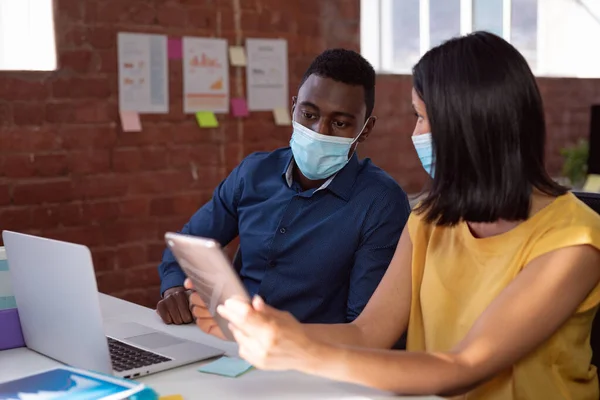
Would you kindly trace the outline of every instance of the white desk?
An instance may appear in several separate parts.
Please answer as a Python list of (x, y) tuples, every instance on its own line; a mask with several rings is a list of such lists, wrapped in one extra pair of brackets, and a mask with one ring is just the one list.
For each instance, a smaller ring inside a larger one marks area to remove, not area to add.
[[(200, 373), (196, 370), (203, 363), (197, 363), (138, 379), (155, 390), (161, 395), (182, 394), (185, 400), (202, 399), (276, 399), (280, 400), (295, 399), (336, 399), (357, 400), (399, 398), (388, 394), (358, 386), (331, 381), (310, 376), (295, 372), (272, 372), (253, 370), (237, 378), (229, 378)], [(236, 344), (224, 342), (203, 333), (193, 325), (183, 326), (165, 326), (153, 310), (105, 295), (100, 295), (102, 313), (105, 320), (134, 321), (166, 332), (170, 334), (222, 349), (229, 355), (237, 355)], [(59, 365), (57, 362), (25, 348), (21, 348), (0, 352), (0, 376), (2, 381), (14, 379)], [(401, 397), (408, 400), (413, 397)], [(427, 399), (437, 399), (435, 396)]]

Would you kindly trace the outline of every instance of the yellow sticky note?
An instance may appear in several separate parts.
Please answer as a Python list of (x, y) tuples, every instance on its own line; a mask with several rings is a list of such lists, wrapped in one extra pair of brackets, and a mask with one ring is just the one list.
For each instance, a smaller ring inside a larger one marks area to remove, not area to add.
[(285, 108), (277, 108), (273, 110), (274, 120), (275, 120), (275, 124), (279, 126), (288, 126), (292, 124), (290, 110), (289, 110)]
[(142, 129), (141, 124), (140, 117), (138, 113), (134, 111), (120, 111), (120, 116), (122, 128), (124, 132), (140, 132)]
[(244, 47), (238, 46), (231, 46), (229, 47), (229, 51), (230, 61), (232, 66), (237, 66), (242, 67), (247, 65), (247, 63), (245, 51)]
[(600, 175), (594, 174), (590, 174), (589, 176), (588, 174), (586, 181), (584, 185), (583, 190), (587, 192), (600, 192)]
[(196, 113), (196, 118), (198, 125), (202, 128), (214, 128), (219, 126), (219, 124), (214, 112), (208, 111), (200, 111)]
[(178, 394), (174, 394), (174, 395), (161, 396), (160, 395), (159, 400), (183, 400), (183, 396), (182, 396)]

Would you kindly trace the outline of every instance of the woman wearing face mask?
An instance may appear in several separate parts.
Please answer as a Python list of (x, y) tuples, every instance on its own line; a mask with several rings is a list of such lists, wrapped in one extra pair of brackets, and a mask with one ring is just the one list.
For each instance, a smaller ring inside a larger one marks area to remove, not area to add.
[[(229, 321), (240, 347), (240, 355), (260, 369), (293, 370), (404, 394), (438, 394), (473, 399), (599, 399), (596, 369), (590, 365), (591, 351), (589, 344), (590, 327), (600, 301), (600, 218), (570, 193), (552, 181), (544, 169), (545, 128), (541, 98), (533, 76), (522, 56), (509, 44), (493, 34), (479, 32), (447, 42), (429, 51), (414, 68), (412, 100), (417, 116), (413, 139), (421, 160), (433, 178), (429, 194), (411, 215), (388, 271), (363, 312), (353, 323), (334, 325), (301, 325), (289, 315), (266, 306), (260, 298), (254, 298), (252, 306), (231, 299), (218, 310)], [(407, 351), (388, 350), (406, 329), (408, 333)]]

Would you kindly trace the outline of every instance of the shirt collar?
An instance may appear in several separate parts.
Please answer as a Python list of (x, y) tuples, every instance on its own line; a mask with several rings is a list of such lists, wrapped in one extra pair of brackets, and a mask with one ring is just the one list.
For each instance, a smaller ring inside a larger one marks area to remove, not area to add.
[[(335, 194), (345, 200), (348, 201), (350, 197), (351, 191), (359, 171), (360, 165), (356, 151), (344, 168), (329, 178), (319, 188), (315, 190), (315, 192), (326, 189), (328, 189)], [(282, 175), (289, 187), (291, 187), (293, 183), (293, 170), (295, 163), (292, 155), (290, 151), (290, 156)]]

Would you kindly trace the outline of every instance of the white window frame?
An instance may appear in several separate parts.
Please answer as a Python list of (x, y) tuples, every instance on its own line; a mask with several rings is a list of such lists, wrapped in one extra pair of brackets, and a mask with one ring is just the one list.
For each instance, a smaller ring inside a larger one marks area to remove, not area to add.
[[(361, 0), (361, 20), (360, 29), (361, 51), (364, 57), (369, 60), (378, 73), (389, 74), (409, 74), (409, 72), (394, 70), (392, 59), (393, 38), (390, 18), (383, 18), (384, 15), (392, 15), (391, 10), (393, 0)], [(424, 55), (430, 48), (430, 41), (429, 0), (419, 0), (419, 24), (420, 56)], [(471, 33), (473, 29), (473, 0), (460, 0), (460, 35)], [(512, 0), (503, 0), (503, 38), (510, 42), (511, 32)], [(369, 43), (369, 48), (363, 47), (364, 43)]]

